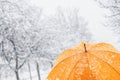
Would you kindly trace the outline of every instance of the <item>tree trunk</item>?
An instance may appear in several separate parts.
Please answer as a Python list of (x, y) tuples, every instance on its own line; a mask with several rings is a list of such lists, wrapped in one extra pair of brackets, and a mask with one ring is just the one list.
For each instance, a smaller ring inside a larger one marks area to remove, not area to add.
[(53, 67), (53, 63), (51, 62), (50, 61), (51, 67), (52, 68)]
[(39, 68), (39, 65), (37, 61), (36, 64), (37, 68), (38, 80), (41, 80)]
[[(16, 52), (15, 56), (16, 54), (16, 67), (15, 68), (16, 80), (20, 80), (19, 76), (19, 72), (17, 71), (19, 71), (18, 66), (18, 54)], [(16, 51), (16, 48), (13, 49)]]
[(29, 62), (28, 61), (28, 66), (30, 78), (30, 80), (32, 80), (32, 77), (31, 70)]
[(20, 80), (18, 70), (15, 71), (16, 79), (16, 80)]

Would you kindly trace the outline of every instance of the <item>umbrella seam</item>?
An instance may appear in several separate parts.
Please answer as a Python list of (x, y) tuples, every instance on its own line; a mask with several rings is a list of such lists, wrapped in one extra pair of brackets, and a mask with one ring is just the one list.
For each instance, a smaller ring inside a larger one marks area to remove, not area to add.
[(89, 56), (88, 58), (88, 53), (86, 54), (87, 58), (88, 66), (91, 72), (92, 78), (93, 76), (93, 72), (90, 68), (89, 59), (88, 60)]
[(97, 51), (99, 51), (97, 52), (102, 51), (107, 52), (114, 53), (119, 55), (120, 54), (114, 51), (109, 51), (111, 50), (107, 51), (109, 50), (90, 50), (90, 52), (94, 51), (92, 52)]
[[(107, 63), (107, 65), (108, 63), (110, 67), (111, 66), (111, 67), (116, 70), (117, 74), (118, 72), (120, 76), (120, 73), (113, 67), (112, 66), (112, 65), (110, 65), (109, 63), (100, 58), (93, 54), (92, 53), (93, 52), (95, 51), (91, 51), (90, 50), (90, 54), (91, 54), (94, 56), (98, 57), (97, 58), (102, 60), (102, 61)], [(120, 54), (116, 53), (118, 52), (108, 51), (104, 51), (105, 52), (116, 54), (118, 56), (119, 55), (120, 57)], [(95, 50), (98, 52), (102, 51), (101, 52), (101, 53), (104, 52), (102, 50)]]
[(53, 68), (58, 65), (58, 64), (71, 57), (78, 55), (77, 52), (76, 54), (69, 56), (63, 59), (59, 62), (57, 62), (57, 63)]
[(96, 55), (89, 53), (90, 54), (97, 58), (98, 59), (99, 59), (103, 62), (105, 63), (118, 73), (119, 76), (120, 74), (120, 73), (108, 63), (102, 59), (97, 57)]
[[(75, 64), (68, 77), (70, 76), (72, 72), (78, 63), (79, 62), (80, 62), (79, 58), (76, 64)], [(69, 79), (70, 78), (68, 78), (68, 79)]]
[[(76, 55), (73, 55), (69, 57), (66, 58), (60, 62), (55, 66), (54, 66), (52, 70), (56, 68), (58, 66), (60, 65), (58, 64), (68, 59), (69, 58), (74, 57), (72, 56), (77, 56), (79, 54), (74, 54)], [(50, 74), (52, 72), (51, 70)]]

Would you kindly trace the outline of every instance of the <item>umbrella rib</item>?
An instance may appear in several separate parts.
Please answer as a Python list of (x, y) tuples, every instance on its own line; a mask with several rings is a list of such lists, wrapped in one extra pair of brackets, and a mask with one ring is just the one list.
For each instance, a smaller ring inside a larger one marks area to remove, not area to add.
[(89, 59), (88, 54), (86, 54), (87, 58), (87, 60), (88, 66), (91, 71), (91, 74), (93, 78), (93, 73), (91, 69), (90, 68), (89, 60), (88, 57)]
[(69, 80), (69, 77), (78, 63), (81, 61), (79, 60), (78, 60), (72, 69), (68, 77)]
[[(104, 52), (108, 52), (117, 54), (120, 55), (116, 52), (112, 51), (104, 50)], [(91, 50), (90, 52), (98, 51), (98, 52), (103, 50)]]
[[(69, 77), (78, 63), (82, 60), (78, 59), (78, 60), (72, 69), (67, 79), (69, 79)], [(87, 57), (88, 66), (90, 70), (89, 61), (88, 61), (88, 56), (86, 55)], [(92, 72), (91, 72), (92, 76), (93, 76)], [(92, 71), (92, 70), (91, 70)]]
[[(76, 60), (78, 62), (75, 62), (76, 64), (75, 63), (71, 71), (70, 70), (70, 74), (68, 76), (69, 78), (69, 76), (73, 70), (76, 66), (79, 61), (79, 58), (78, 61)], [(72, 65), (73, 65), (73, 64), (72, 63)], [(65, 71), (64, 70), (64, 72), (65, 72)], [(67, 79), (68, 79), (68, 78), (67, 77)]]
[(72, 55), (64, 59), (63, 59), (54, 66), (56, 66), (60, 63), (69, 58), (75, 56), (79, 55), (80, 54), (75, 54), (73, 55)]
[[(52, 70), (56, 68), (60, 65), (59, 63), (61, 63), (70, 58), (74, 56), (76, 56), (80, 54), (76, 54), (74, 55), (73, 55), (64, 59), (57, 64), (54, 66)], [(51, 70), (50, 74), (52, 72)]]
[(90, 54), (99, 59), (103, 62), (107, 64), (108, 65), (120, 75), (120, 73), (108, 63), (102, 59), (97, 57), (96, 55), (89, 53)]

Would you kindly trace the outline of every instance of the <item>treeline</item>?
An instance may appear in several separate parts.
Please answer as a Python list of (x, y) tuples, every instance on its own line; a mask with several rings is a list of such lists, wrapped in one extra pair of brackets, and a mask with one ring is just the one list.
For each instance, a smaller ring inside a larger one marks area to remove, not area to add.
[[(40, 71), (41, 67), (47, 68), (48, 65), (50, 69), (53, 65), (53, 63), (58, 54), (59, 54), (64, 50), (71, 47), (76, 44), (77, 44), (82, 41), (84, 41), (88, 42), (92, 41), (91, 33), (88, 31), (87, 26), (88, 23), (79, 15), (79, 10), (77, 9), (66, 11), (59, 9), (56, 12), (56, 14), (47, 16), (48, 15), (43, 14), (43, 9), (35, 7), (36, 6), (31, 6), (27, 3), (24, 2), (26, 1), (21, 0), (15, 1), (17, 0), (0, 0), (0, 61), (0, 80), (8, 80), (11, 78), (12, 80), (16, 79), (17, 80), (36, 80), (36, 78), (34, 78), (33, 73), (36, 73), (37, 79), (41, 80)], [(28, 72), (28, 77), (25, 73), (26, 71)], [(26, 75), (27, 79), (23, 77)], [(35, 67), (35, 69), (34, 70), (31, 68)], [(25, 74), (25, 75), (21, 77), (24, 73)], [(33, 71), (36, 70), (36, 72)]]

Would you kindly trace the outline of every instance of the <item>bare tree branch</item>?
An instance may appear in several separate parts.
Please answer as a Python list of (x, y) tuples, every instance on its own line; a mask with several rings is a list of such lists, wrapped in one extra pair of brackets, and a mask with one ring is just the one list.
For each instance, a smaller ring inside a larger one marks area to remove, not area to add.
[(8, 64), (7, 64), (12, 70), (16, 70), (10, 65), (10, 61), (12, 60), (8, 60), (8, 59), (4, 52), (4, 42), (3, 41), (1, 42), (2, 52)]

